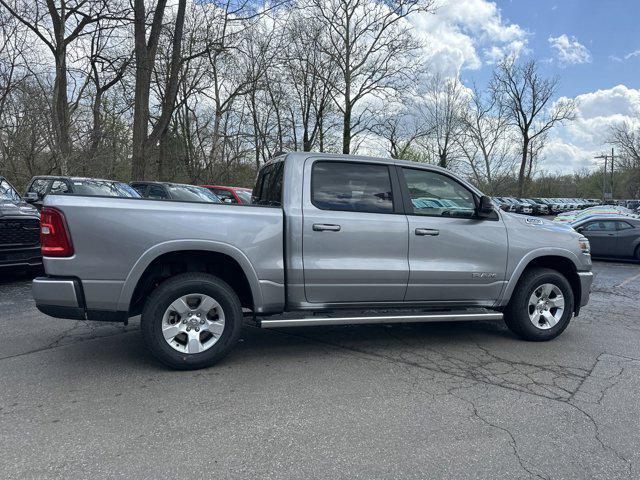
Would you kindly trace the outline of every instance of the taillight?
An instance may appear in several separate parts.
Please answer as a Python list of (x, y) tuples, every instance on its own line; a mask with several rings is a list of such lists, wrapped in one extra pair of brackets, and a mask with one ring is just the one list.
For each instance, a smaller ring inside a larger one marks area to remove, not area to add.
[(62, 212), (52, 207), (44, 207), (41, 211), (40, 238), (42, 255), (50, 257), (68, 257), (73, 256), (74, 252), (65, 218)]

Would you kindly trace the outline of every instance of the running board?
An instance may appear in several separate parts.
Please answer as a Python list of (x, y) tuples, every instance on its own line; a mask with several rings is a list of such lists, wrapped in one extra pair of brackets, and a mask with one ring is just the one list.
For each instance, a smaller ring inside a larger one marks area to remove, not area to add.
[(294, 318), (262, 319), (259, 321), (260, 327), (265, 329), (287, 327), (316, 326), (341, 325), (374, 324), (401, 323), (449, 322), (466, 321), (478, 321), (503, 320), (503, 314), (497, 311), (471, 312), (462, 311), (458, 312), (449, 311), (447, 312), (441, 312), (425, 313), (417, 315), (397, 315), (351, 316), (321, 317), (315, 316), (304, 318)]

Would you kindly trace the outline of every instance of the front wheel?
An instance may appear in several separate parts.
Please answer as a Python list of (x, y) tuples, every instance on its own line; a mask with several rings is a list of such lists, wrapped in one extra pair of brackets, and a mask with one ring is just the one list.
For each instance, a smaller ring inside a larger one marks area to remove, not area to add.
[(240, 336), (243, 316), (240, 301), (229, 285), (213, 275), (198, 273), (185, 273), (167, 280), (154, 290), (148, 299), (143, 310), (141, 320), (141, 328), (145, 342), (153, 355), (162, 363), (172, 368), (185, 370), (196, 369), (211, 366), (227, 354)]
[(531, 341), (547, 341), (559, 336), (567, 327), (574, 311), (574, 298), (572, 288), (565, 276), (555, 270), (543, 268), (534, 268), (524, 273), (515, 290), (505, 312), (505, 321), (509, 329), (518, 336), (523, 339)]

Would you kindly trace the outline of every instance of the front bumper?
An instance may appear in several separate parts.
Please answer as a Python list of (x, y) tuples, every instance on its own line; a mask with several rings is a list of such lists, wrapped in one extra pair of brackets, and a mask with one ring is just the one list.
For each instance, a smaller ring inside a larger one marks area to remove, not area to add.
[(578, 272), (578, 276), (580, 283), (580, 291), (581, 293), (579, 301), (579, 307), (585, 306), (588, 303), (592, 284), (593, 282), (594, 276), (593, 272)]

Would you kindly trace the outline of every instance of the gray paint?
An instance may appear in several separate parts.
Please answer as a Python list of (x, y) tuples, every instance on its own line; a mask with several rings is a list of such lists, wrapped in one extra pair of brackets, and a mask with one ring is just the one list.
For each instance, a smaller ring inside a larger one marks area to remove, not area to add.
[[(562, 256), (572, 261), (578, 271), (590, 271), (590, 257), (581, 253), (578, 246), (579, 234), (567, 227), (544, 221), (529, 222), (526, 217), (513, 215), (497, 210), (497, 219), (486, 220), (394, 214), (378, 214), (319, 210), (310, 202), (310, 174), (312, 163), (321, 159), (376, 163), (432, 170), (451, 176), (450, 172), (433, 166), (380, 158), (292, 152), (284, 157), (283, 208), (208, 204), (131, 199), (67, 196), (48, 196), (44, 203), (61, 209), (66, 216), (76, 253), (72, 258), (45, 258), (47, 275), (78, 277), (82, 282), (88, 308), (127, 311), (138, 280), (151, 262), (164, 253), (185, 250), (199, 250), (223, 253), (236, 259), (250, 282), (256, 313), (276, 313), (285, 310), (324, 309), (337, 307), (394, 306), (420, 305), (501, 306), (507, 303), (522, 272), (533, 259), (543, 256)], [(340, 231), (314, 231), (315, 223), (340, 224)], [(438, 229), (438, 236), (415, 236), (415, 228)], [(459, 181), (477, 196), (483, 194), (465, 181)]]

